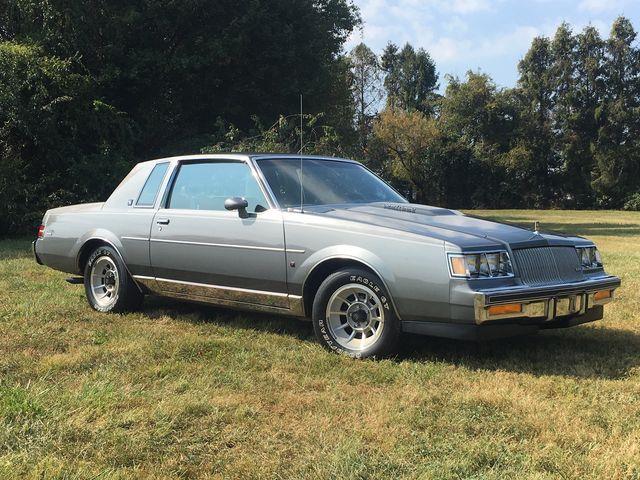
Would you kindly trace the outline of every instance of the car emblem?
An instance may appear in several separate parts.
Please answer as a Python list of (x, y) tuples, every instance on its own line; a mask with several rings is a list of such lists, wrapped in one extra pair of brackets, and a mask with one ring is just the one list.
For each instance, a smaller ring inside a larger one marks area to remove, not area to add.
[(416, 213), (416, 208), (414, 207), (407, 207), (402, 205), (392, 204), (384, 204), (383, 208), (388, 209), (405, 212), (412, 213)]

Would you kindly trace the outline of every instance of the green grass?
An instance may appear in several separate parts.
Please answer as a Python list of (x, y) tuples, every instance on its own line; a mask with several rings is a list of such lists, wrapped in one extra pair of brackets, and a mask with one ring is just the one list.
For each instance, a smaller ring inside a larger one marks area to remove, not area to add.
[(600, 246), (608, 271), (623, 278), (617, 302), (606, 307), (606, 319), (589, 325), (484, 345), (408, 336), (397, 358), (375, 361), (355, 361), (326, 352), (314, 340), (310, 324), (271, 316), (240, 313), (149, 298), (141, 312), (122, 316), (97, 314), (87, 306), (82, 287), (64, 283), (65, 275), (34, 264), (27, 241), (0, 241), (0, 478), (314, 478), (488, 478), (640, 478), (640, 213), (582, 212), (485, 211), (473, 213), (514, 222), (541, 221), (543, 227), (590, 236)]

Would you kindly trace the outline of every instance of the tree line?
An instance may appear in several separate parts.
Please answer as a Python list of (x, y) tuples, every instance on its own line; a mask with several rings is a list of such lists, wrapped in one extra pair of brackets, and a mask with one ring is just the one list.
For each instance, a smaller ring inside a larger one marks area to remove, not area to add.
[[(360, 136), (361, 154), (390, 178), (407, 182), (410, 196), (418, 201), (462, 208), (484, 207), (569, 208), (640, 208), (640, 51), (635, 43), (636, 33), (629, 19), (620, 17), (613, 23), (609, 38), (603, 39), (596, 28), (590, 26), (575, 34), (567, 23), (561, 24), (552, 38), (536, 37), (518, 66), (519, 78), (515, 88), (498, 88), (488, 75), (470, 70), (464, 79), (449, 77), (443, 96), (436, 94), (438, 77), (433, 62), (427, 53), (407, 45), (401, 50), (391, 43), (379, 58), (364, 45), (359, 45), (350, 54), (357, 86), (367, 85), (368, 95), (355, 88), (356, 122)], [(371, 111), (369, 98), (378, 98), (381, 87), (387, 100), (381, 112)]]
[[(640, 53), (631, 21), (620, 17), (604, 40), (593, 26), (576, 33), (563, 23), (552, 38), (536, 38), (520, 63), (518, 85), (500, 89), (487, 74), (471, 71), (463, 78), (445, 77), (446, 87), (440, 94), (440, 77), (431, 55), (422, 49), (389, 43), (380, 56), (362, 44), (343, 54), (346, 38), (362, 24), (357, 10), (349, 0), (234, 0), (177, 2), (170, 0), (88, 0), (84, 2), (9, 0), (0, 4), (0, 234), (28, 232), (47, 208), (78, 202), (103, 200), (137, 161), (175, 154), (243, 150), (318, 153), (351, 157), (366, 163), (414, 201), (459, 208), (485, 207), (578, 208), (640, 208), (639, 124), (640, 120)], [(300, 92), (305, 96), (302, 132), (298, 113)]]

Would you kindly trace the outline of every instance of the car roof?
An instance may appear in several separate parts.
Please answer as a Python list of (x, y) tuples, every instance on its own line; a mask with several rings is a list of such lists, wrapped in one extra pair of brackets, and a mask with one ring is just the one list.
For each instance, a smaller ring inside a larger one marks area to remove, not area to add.
[(140, 163), (160, 163), (170, 161), (208, 160), (222, 159), (239, 160), (277, 158), (292, 158), (304, 160), (318, 160), (341, 161), (345, 162), (358, 163), (354, 160), (344, 158), (318, 155), (304, 155), (288, 153), (246, 153), (228, 152), (230, 153), (201, 154), (177, 156), (154, 159)]

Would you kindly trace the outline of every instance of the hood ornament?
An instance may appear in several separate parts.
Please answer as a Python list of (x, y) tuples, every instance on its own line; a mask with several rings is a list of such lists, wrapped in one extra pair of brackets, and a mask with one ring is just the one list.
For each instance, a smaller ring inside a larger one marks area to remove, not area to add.
[(540, 222), (538, 221), (534, 221), (533, 229), (532, 234), (529, 238), (528, 240), (532, 240), (537, 237), (541, 236), (539, 231), (540, 227)]

